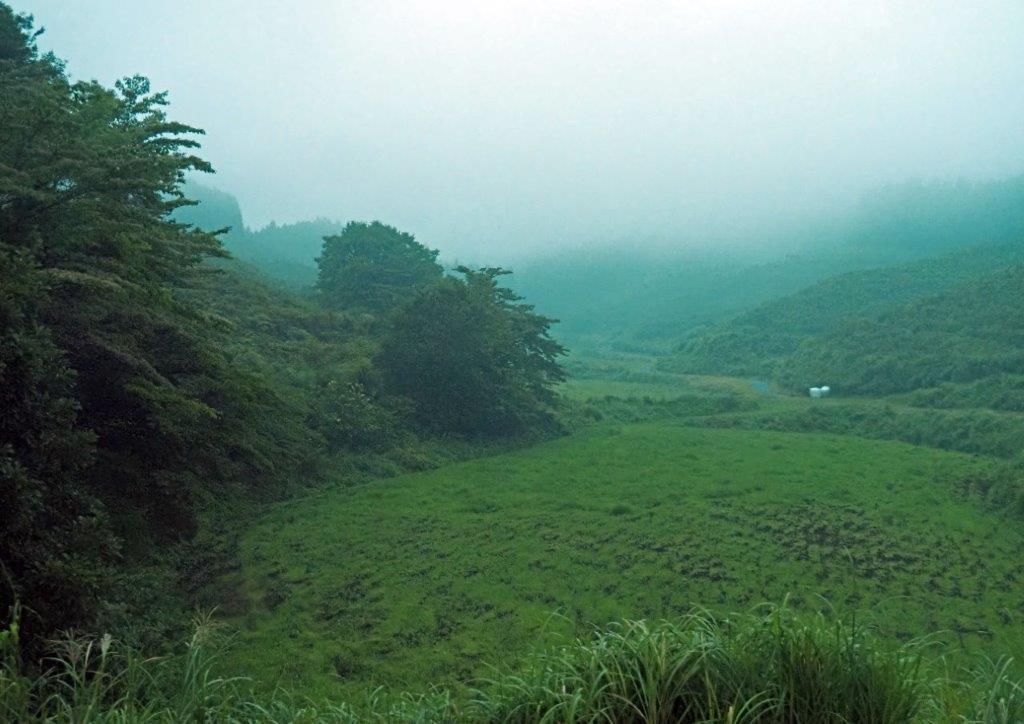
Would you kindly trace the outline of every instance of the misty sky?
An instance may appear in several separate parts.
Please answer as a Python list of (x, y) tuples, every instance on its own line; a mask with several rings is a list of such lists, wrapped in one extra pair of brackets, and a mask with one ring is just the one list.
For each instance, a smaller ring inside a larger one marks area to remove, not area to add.
[(219, 172), (205, 182), (238, 196), (249, 226), (320, 216), (385, 220), (450, 254), (489, 254), (496, 259), (518, 252), (620, 238), (659, 238), (683, 245), (704, 237), (759, 229), (765, 222), (844, 205), (864, 187), (907, 179), (995, 178), (1024, 171), (1024, 3), (1020, 0), (676, 1), (347, 0), (177, 0), (12, 0), (15, 10), (31, 12), (47, 30), (41, 45), (67, 59), (72, 76), (111, 83), (119, 76), (140, 72), (171, 93), (172, 117), (207, 129), (203, 152)]

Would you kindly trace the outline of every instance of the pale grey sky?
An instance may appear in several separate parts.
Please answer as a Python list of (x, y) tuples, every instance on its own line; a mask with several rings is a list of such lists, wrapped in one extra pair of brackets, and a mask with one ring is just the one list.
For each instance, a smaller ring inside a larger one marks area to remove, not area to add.
[(47, 30), (42, 45), (68, 60), (71, 75), (110, 83), (119, 76), (140, 72), (171, 93), (172, 117), (207, 129), (204, 154), (219, 170), (207, 183), (237, 195), (250, 226), (314, 217), (378, 218), (403, 228), (446, 253), (505, 258), (513, 253), (618, 238), (660, 238), (681, 244), (850, 201), (862, 187), (907, 179), (993, 178), (1024, 171), (1024, 3), (1019, 0), (763, 0), (453, 0), (293, 0), (179, 0), (175, 3), (123, 0), (13, 0), (15, 10), (31, 12)]

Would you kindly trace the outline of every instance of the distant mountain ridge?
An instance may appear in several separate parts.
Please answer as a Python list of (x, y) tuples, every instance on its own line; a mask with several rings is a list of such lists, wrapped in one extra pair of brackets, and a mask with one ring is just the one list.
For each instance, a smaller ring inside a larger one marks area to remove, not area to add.
[[(882, 188), (866, 195), (856, 210), (821, 224), (791, 229), (776, 253), (761, 249), (757, 258), (737, 252), (653, 251), (627, 245), (604, 249), (583, 248), (525, 260), (516, 266), (510, 284), (542, 313), (560, 320), (556, 334), (574, 349), (611, 348), (626, 351), (675, 353), (671, 366), (679, 370), (768, 376), (778, 358), (792, 353), (805, 338), (826, 332), (841, 321), (938, 292), (970, 276), (991, 271), (1010, 258), (1002, 244), (1024, 238), (1024, 175), (985, 183), (906, 184)], [(205, 229), (232, 228), (223, 238), (228, 251), (294, 290), (309, 290), (316, 281), (316, 262), (324, 236), (341, 233), (344, 223), (323, 218), (249, 231), (237, 201), (230, 194), (190, 182), (185, 193), (201, 203), (176, 211), (176, 219)], [(957, 249), (977, 249), (957, 257)], [(949, 260), (933, 259), (945, 253)]]

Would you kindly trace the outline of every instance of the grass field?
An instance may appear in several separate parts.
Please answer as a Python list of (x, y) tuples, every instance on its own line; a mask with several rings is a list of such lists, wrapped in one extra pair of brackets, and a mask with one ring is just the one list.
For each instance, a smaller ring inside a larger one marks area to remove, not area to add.
[(869, 615), (884, 636), (903, 639), (943, 630), (952, 652), (964, 649), (1014, 655), (1024, 653), (1022, 530), (967, 500), (957, 500), (951, 482), (985, 464), (966, 455), (860, 438), (742, 430), (697, 429), (671, 423), (601, 426), (524, 450), (322, 494), (273, 508), (241, 538), (241, 568), (223, 583), (234, 588), (237, 604), (229, 622), (238, 633), (224, 670), (251, 675), (263, 686), (300, 686), (307, 695), (349, 695), (373, 685), (415, 690), (461, 682), (487, 673), (487, 664), (510, 665), (528, 651), (617, 618), (673, 617), (696, 603), (726, 612), (789, 596), (792, 606), (813, 609), (828, 605)]
[(562, 384), (559, 391), (569, 399), (585, 402), (590, 400), (609, 396), (627, 399), (639, 399), (668, 400), (682, 396), (698, 394), (735, 394), (759, 397), (763, 395), (755, 385), (761, 384), (741, 379), (728, 377), (685, 375), (666, 375), (651, 381), (640, 381), (593, 379), (571, 379)]

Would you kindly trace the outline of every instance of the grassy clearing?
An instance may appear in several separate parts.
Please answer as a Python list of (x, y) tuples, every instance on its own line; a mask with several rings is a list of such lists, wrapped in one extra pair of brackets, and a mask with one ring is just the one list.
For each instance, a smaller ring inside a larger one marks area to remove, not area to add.
[(611, 397), (627, 400), (640, 400), (647, 399), (665, 401), (683, 396), (732, 394), (759, 399), (762, 395), (751, 381), (736, 378), (715, 376), (662, 374), (648, 381), (613, 380), (594, 378), (573, 378), (563, 383), (558, 390), (568, 399), (585, 402)]
[(775, 398), (753, 410), (706, 415), (694, 424), (722, 427), (839, 434), (900, 441), (947, 450), (952, 450), (1010, 460), (1024, 460), (1024, 415), (1019, 413), (978, 409), (924, 409), (892, 403), (889, 399), (836, 398), (831, 400), (815, 400), (788, 396)]
[(992, 516), (971, 502), (957, 499), (953, 482), (975, 474), (985, 463), (964, 455), (858, 438), (756, 431), (699, 429), (663, 423), (593, 427), (579, 434), (527, 449), (274, 506), (240, 541), (241, 569), (224, 579), (236, 591), (229, 622), (239, 631), (223, 670), (253, 676), (264, 687), (282, 686), (314, 696), (350, 696), (378, 685), (422, 691), (433, 685), (459, 686), (487, 672), (487, 665), (510, 666), (534, 650), (619, 618), (673, 618), (699, 603), (724, 612), (786, 597), (798, 611), (826, 607), (820, 596), (841, 612), (867, 611), (889, 643), (941, 630), (952, 651), (984, 650), (1013, 656), (1024, 650), (1021, 632), (1024, 533), (1017, 524)]

